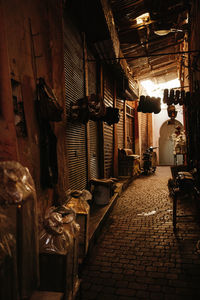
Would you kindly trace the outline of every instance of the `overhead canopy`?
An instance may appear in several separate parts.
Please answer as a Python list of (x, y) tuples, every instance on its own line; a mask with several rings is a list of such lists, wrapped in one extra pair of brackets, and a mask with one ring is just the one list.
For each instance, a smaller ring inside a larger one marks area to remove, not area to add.
[(177, 52), (179, 52), (181, 43), (184, 41), (188, 27), (188, 13), (190, 1), (186, 0), (119, 0), (110, 0), (111, 7), (113, 12), (122, 51), (131, 69), (133, 76), (138, 78), (138, 79), (150, 77), (158, 78), (159, 81), (170, 80), (177, 78), (177, 66), (179, 61)]
[(121, 91), (121, 95), (126, 98), (130, 100), (136, 100), (138, 97), (138, 86), (137, 81), (133, 79), (130, 75), (130, 69), (125, 59), (117, 59), (123, 57), (123, 52), (121, 51), (119, 38), (118, 36), (112, 11), (108, 0), (70, 0), (66, 2), (66, 6), (74, 11), (78, 22), (80, 26), (80, 30), (86, 33), (87, 41), (93, 51), (96, 61), (100, 60), (104, 64), (108, 66), (113, 72), (113, 76), (118, 80)]

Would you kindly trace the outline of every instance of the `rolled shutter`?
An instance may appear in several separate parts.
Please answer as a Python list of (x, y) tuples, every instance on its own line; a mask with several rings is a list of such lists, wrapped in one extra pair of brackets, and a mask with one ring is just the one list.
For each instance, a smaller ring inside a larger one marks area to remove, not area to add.
[[(99, 178), (98, 156), (98, 131), (97, 122), (95, 122), (91, 120), (89, 120), (89, 128), (90, 148), (90, 174), (91, 178)], [(88, 62), (88, 83), (89, 95), (92, 94), (96, 94), (96, 62)], [(90, 59), (94, 59), (94, 58), (89, 52), (88, 58)]]
[[(106, 123), (104, 123), (104, 157), (105, 173), (105, 177), (107, 178), (112, 177), (113, 169), (113, 125), (110, 126)], [(113, 107), (113, 84), (110, 77), (109, 78), (107, 74), (104, 79), (104, 102), (107, 108), (109, 106), (112, 107)]]
[(117, 124), (117, 128), (118, 144), (118, 148), (124, 148), (124, 122), (123, 107), (124, 101), (120, 99), (117, 99), (117, 107), (119, 110), (120, 115), (120, 119), (118, 123)]
[(81, 37), (79, 32), (75, 25), (74, 25), (69, 16), (65, 16), (64, 21), (64, 56), (65, 78), (65, 94), (67, 115), (66, 140), (66, 145), (68, 158), (69, 182), (69, 188), (74, 189), (85, 189), (87, 182), (87, 174), (86, 167), (87, 169), (86, 148), (86, 126), (82, 124), (77, 122), (73, 122), (69, 117), (69, 113), (70, 103), (73, 103), (77, 100), (84, 97), (84, 83), (83, 60), (83, 54)]
[(126, 106), (126, 120), (127, 136), (127, 148), (131, 149), (131, 150), (135, 151), (135, 146), (134, 125), (134, 109), (131, 107), (127, 105)]
[(148, 120), (147, 116), (148, 117), (146, 113), (141, 113), (141, 154), (145, 152), (145, 151), (148, 147)]

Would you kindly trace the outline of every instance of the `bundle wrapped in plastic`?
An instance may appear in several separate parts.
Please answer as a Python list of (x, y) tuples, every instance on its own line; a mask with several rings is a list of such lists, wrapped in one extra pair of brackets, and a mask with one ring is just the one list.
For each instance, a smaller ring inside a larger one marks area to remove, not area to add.
[(24, 167), (19, 163), (15, 161), (7, 161), (3, 162), (0, 162), (0, 204), (17, 204), (21, 202), (31, 195), (31, 193), (35, 192), (34, 183), (29, 171), (26, 167)]
[(16, 240), (13, 233), (14, 229), (8, 217), (4, 213), (6, 212), (2, 209), (0, 209), (0, 270), (1, 268), (0, 277), (0, 299), (14, 300), (18, 300), (17, 276), (17, 272), (16, 251)]
[(92, 200), (92, 194), (87, 190), (81, 190), (83, 191), (75, 190), (68, 190), (66, 194), (66, 202), (64, 206), (67, 207), (72, 208), (76, 213), (81, 214), (88, 214), (89, 212), (90, 207), (87, 201)]
[(82, 257), (86, 254), (88, 249), (89, 235), (88, 236), (89, 230), (89, 223), (90, 207), (87, 201), (92, 200), (92, 194), (87, 190), (81, 190), (83, 191), (77, 190), (68, 190), (66, 194), (66, 201), (64, 205), (65, 208), (69, 208), (74, 210), (76, 213), (76, 221), (79, 225), (80, 227), (79, 240), (79, 256)]
[[(61, 206), (62, 207), (51, 207), (47, 212), (45, 216), (44, 223), (44, 227), (40, 234), (40, 240), (39, 238), (40, 248), (40, 253), (51, 253), (64, 255), (68, 253), (69, 248), (74, 235), (79, 231), (79, 225), (75, 221), (76, 216), (74, 211), (72, 209)], [(67, 229), (65, 224), (68, 224)]]
[(0, 203), (5, 215), (10, 217), (10, 221), (13, 228), (13, 236), (15, 237), (18, 251), (17, 260), (17, 264), (19, 276), (18, 277), (21, 298), (28, 298), (31, 294), (33, 290), (37, 287), (39, 280), (38, 244), (37, 217), (37, 200), (34, 182), (30, 174), (29, 170), (18, 162), (14, 161), (7, 161), (3, 162), (0, 162)]
[(6, 256), (13, 257), (15, 252), (16, 242), (14, 235), (12, 234), (13, 228), (12, 230), (11, 225), (7, 217), (7, 216), (4, 215), (3, 211), (0, 211), (0, 265)]

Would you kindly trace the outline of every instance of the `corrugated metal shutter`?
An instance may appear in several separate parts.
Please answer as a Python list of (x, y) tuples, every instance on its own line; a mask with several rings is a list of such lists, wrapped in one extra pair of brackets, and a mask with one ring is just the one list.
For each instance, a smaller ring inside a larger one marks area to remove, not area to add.
[[(89, 120), (89, 127), (90, 147), (90, 174), (91, 178), (99, 178), (98, 158), (98, 133), (97, 122), (95, 122), (91, 120)], [(88, 81), (89, 95), (92, 94), (96, 94), (96, 63), (94, 62), (88, 62)], [(89, 52), (88, 55), (88, 59), (94, 59), (94, 58)]]
[(124, 116), (123, 107), (124, 101), (120, 99), (117, 99), (117, 108), (119, 109), (120, 113), (120, 119), (118, 123), (117, 122), (117, 127), (118, 143), (118, 148), (124, 148)]
[(134, 121), (133, 117), (129, 116), (127, 116), (126, 119), (127, 136), (127, 148), (132, 149), (134, 153)]
[[(66, 102), (67, 116), (69, 116), (70, 103), (84, 97), (83, 56), (82, 43), (80, 34), (74, 25), (70, 21), (69, 16), (65, 16), (64, 31), (64, 56), (65, 78), (65, 92)], [(86, 130), (85, 125), (78, 123), (79, 122), (74, 123), (68, 118), (67, 122), (66, 135), (66, 145), (68, 157), (69, 181), (69, 188), (74, 189), (85, 189), (87, 182), (87, 173), (86, 169), (87, 165), (86, 154)]]
[(126, 118), (127, 138), (127, 148), (132, 149), (134, 153), (135, 151), (135, 145), (134, 128), (134, 109), (131, 107), (127, 105), (126, 106)]
[[(105, 177), (107, 178), (112, 177), (113, 165), (113, 125), (110, 126), (106, 123), (104, 123), (104, 155), (105, 173)], [(108, 76), (105, 76), (104, 81), (104, 100), (106, 107), (110, 106), (113, 107), (113, 84)]]
[(141, 154), (143, 154), (144, 153), (148, 146), (148, 117), (146, 113), (141, 113)]

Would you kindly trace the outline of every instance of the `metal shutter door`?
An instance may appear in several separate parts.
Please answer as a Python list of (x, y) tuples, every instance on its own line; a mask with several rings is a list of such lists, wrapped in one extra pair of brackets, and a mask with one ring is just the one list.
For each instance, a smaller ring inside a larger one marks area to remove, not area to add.
[[(99, 178), (98, 158), (98, 131), (97, 122), (95, 122), (91, 120), (89, 120), (89, 126), (90, 146), (90, 174), (91, 178)], [(96, 63), (94, 62), (88, 62), (88, 83), (89, 95), (92, 94), (96, 94)], [(88, 59), (94, 59), (92, 55), (88, 53)]]
[(132, 149), (134, 153), (134, 120), (131, 116), (127, 116), (126, 119), (127, 136), (127, 148)]
[[(107, 178), (112, 177), (113, 165), (113, 125), (109, 126), (108, 124), (104, 122), (104, 155), (105, 173), (105, 177)], [(113, 107), (113, 85), (110, 79), (106, 76), (104, 80), (104, 100), (106, 107), (110, 106)]]
[[(66, 102), (67, 116), (69, 116), (70, 103), (84, 97), (84, 84), (83, 61), (83, 54), (81, 38), (79, 33), (75, 26), (70, 23), (69, 16), (65, 16), (64, 31), (64, 55), (65, 77), (65, 94)], [(86, 154), (86, 126), (77, 122), (72, 122), (68, 117), (67, 121), (66, 136), (66, 145), (68, 158), (69, 180), (69, 188), (74, 189), (85, 189), (87, 182), (87, 174), (86, 169), (87, 165)]]
[(146, 113), (141, 113), (141, 154), (143, 154), (147, 148), (148, 146), (148, 120), (147, 116), (148, 117)]
[(118, 148), (124, 148), (124, 120), (123, 107), (124, 101), (120, 99), (117, 99), (117, 108), (119, 109), (120, 113), (120, 119), (118, 123), (117, 122), (117, 127), (118, 143)]

